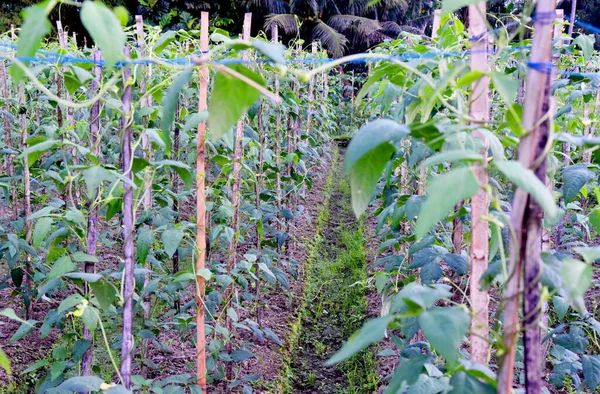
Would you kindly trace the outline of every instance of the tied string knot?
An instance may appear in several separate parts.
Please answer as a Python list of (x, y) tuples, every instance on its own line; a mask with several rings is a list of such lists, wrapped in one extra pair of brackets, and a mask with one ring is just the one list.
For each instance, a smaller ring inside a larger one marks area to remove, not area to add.
[(545, 12), (536, 12), (531, 18), (535, 23), (545, 25), (551, 25), (555, 23), (557, 16), (556, 12), (554, 9), (553, 11)]
[(553, 72), (554, 68), (554, 65), (550, 62), (533, 62), (529, 61), (527, 64), (528, 67), (539, 72), (549, 75)]

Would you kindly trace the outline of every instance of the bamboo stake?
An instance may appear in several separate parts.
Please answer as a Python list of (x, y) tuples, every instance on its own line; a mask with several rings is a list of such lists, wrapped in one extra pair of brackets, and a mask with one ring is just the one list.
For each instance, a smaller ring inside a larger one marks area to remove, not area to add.
[[(67, 125), (64, 134), (68, 134), (69, 131), (75, 133), (74, 109), (70, 107), (67, 107), (66, 112), (66, 121)], [(60, 48), (67, 49), (67, 41), (68, 37), (66, 33), (63, 29), (62, 23), (59, 19), (56, 23), (57, 27)], [(75, 200), (72, 199), (73, 195), (73, 188), (70, 182), (68, 187), (69, 195), (73, 203), (80, 200), (78, 189), (79, 188), (75, 187)], [(71, 150), (72, 160), (74, 165), (78, 164), (77, 150), (74, 145)], [(65, 99), (69, 102), (73, 102), (70, 93), (65, 88)], [(57, 76), (61, 89), (65, 86), (61, 77)], [(63, 72), (67, 70), (67, 68), (63, 66)]]
[[(523, 189), (517, 189), (514, 194), (511, 221), (516, 240), (511, 239), (509, 255), (509, 277), (505, 292), (504, 327), (503, 345), (505, 352), (502, 357), (498, 378), (498, 394), (509, 394), (512, 390), (516, 345), (518, 339), (519, 325), (518, 312), (521, 276), (524, 270), (524, 282), (526, 286), (524, 290), (526, 391), (530, 393), (539, 393), (541, 389), (541, 366), (539, 361), (541, 357), (540, 331), (538, 326), (540, 313), (540, 271), (541, 233), (543, 212), (537, 203)], [(542, 117), (549, 108), (549, 99), (544, 107), (544, 97), (550, 94), (551, 74), (529, 67), (526, 84), (526, 95), (523, 113), (523, 129), (530, 131), (522, 139), (519, 145), (519, 162), (529, 169), (542, 153), (549, 135), (550, 122), (541, 122), (546, 124), (538, 126)], [(531, 63), (545, 63), (551, 60), (552, 39), (553, 33), (552, 25), (543, 20), (535, 22), (531, 59)], [(539, 0), (535, 9), (538, 15), (546, 15), (555, 12), (556, 0)], [(543, 182), (548, 161), (544, 159), (539, 167), (535, 169), (536, 174)]]
[[(232, 227), (234, 234), (231, 239), (229, 247), (227, 263), (227, 272), (231, 273), (235, 267), (236, 263), (237, 246), (239, 227), (239, 212), (241, 201), (241, 169), (243, 156), (244, 120), (240, 120), (237, 124), (235, 137), (235, 141), (233, 163), (233, 172), (232, 176), (234, 181), (231, 195), (231, 199), (234, 209), (234, 213), (232, 219)], [(243, 29), (243, 40), (250, 40), (252, 13), (245, 13)], [(227, 341), (226, 346), (226, 352), (230, 355), (232, 351), (233, 323), (229, 315), (226, 318), (226, 327), (230, 337)], [(227, 305), (233, 305), (233, 301), (235, 290), (235, 284), (233, 283), (227, 288), (225, 299)], [(228, 381), (233, 379), (233, 366), (230, 361), (226, 367), (226, 373)], [(248, 57), (245, 52), (242, 58), (247, 61)]]
[[(88, 196), (90, 200), (88, 218), (88, 225), (86, 243), (86, 254), (92, 256), (96, 256), (97, 240), (97, 229), (99, 218), (98, 206), (96, 202), (98, 196), (98, 192), (93, 196)], [(100, 114), (101, 102), (97, 101), (92, 106), (90, 112), (90, 134), (91, 150), (94, 156), (99, 157), (100, 153)], [(84, 354), (82, 360), (82, 376), (91, 375), (91, 371), (93, 363), (93, 335), (85, 325), (82, 338), (89, 340), (91, 344)], [(102, 67), (95, 65), (93, 69), (94, 78), (91, 84), (91, 96), (96, 95), (102, 82)], [(85, 273), (94, 273), (96, 270), (95, 263), (90, 261), (86, 261), (84, 267)], [(96, 49), (93, 55), (93, 60), (97, 64), (103, 60), (100, 51)]]
[[(143, 18), (140, 14), (135, 16), (138, 49), (140, 57), (144, 58), (146, 55), (146, 48)], [(152, 179), (147, 173), (144, 182), (143, 207), (147, 212), (152, 206)], [(146, 116), (143, 120), (144, 131), (141, 136), (142, 140), (142, 149), (144, 153), (144, 158), (150, 162), (152, 154), (151, 149), (151, 145), (146, 131), (148, 123), (148, 117)], [(145, 94), (147, 90), (147, 82), (144, 74), (147, 74), (144, 66), (143, 66), (142, 77), (140, 82), (141, 108), (150, 107), (149, 97)]]
[[(133, 349), (133, 300), (135, 280), (134, 275), (135, 258), (134, 253), (134, 233), (135, 229), (133, 192), (131, 183), (133, 179), (132, 169), (133, 155), (131, 143), (132, 131), (130, 123), (132, 119), (132, 103), (131, 68), (126, 67), (123, 74), (124, 86), (124, 93), (122, 98), (123, 108), (123, 115), (121, 119), (121, 128), (123, 132), (122, 147), (122, 165), (124, 178), (130, 182), (124, 182), (123, 209), (124, 262), (123, 287), (124, 302), (123, 311), (123, 325), (120, 372), (123, 380), (123, 384), (127, 389), (131, 389), (131, 380)], [(127, 46), (124, 51), (126, 59), (130, 57), (130, 50)]]
[[(471, 360), (478, 363), (485, 364), (487, 360), (489, 351), (488, 330), (489, 319), (488, 312), (489, 297), (487, 291), (480, 288), (480, 280), (488, 268), (489, 242), (488, 236), (489, 224), (485, 218), (489, 213), (489, 196), (485, 189), (488, 183), (488, 175), (484, 164), (477, 162), (474, 166), (475, 174), (481, 186), (476, 195), (471, 198), (471, 216), (472, 220), (470, 253), (471, 259), (470, 295), (474, 314), (471, 323)], [(480, 71), (487, 74), (489, 70), (488, 57), (488, 45), (486, 17), (486, 5), (484, 1), (469, 6), (469, 37), (483, 37), (473, 43), (470, 59), (471, 71)], [(484, 121), (489, 121), (489, 77), (482, 77), (472, 85), (470, 112), (471, 117)], [(473, 132), (473, 136), (483, 142), (484, 147), (480, 153), (487, 159), (488, 142), (483, 133), (476, 128)]]
[[(276, 118), (275, 135), (275, 141), (276, 145), (275, 148), (276, 168), (278, 169), (276, 177), (277, 214), (277, 228), (279, 234), (282, 230), (281, 221), (282, 197), (281, 184), (281, 173), (279, 170), (281, 167), (281, 107), (278, 103)], [(278, 24), (273, 24), (271, 28), (272, 34), (271, 41), (277, 43), (279, 39), (278, 36)], [(280, 91), (280, 82), (279, 75), (275, 74), (275, 95), (279, 97)], [(281, 251), (279, 239), (277, 241), (277, 249), (279, 253)]]
[[(11, 189), (13, 212), (15, 218), (18, 217), (18, 207), (16, 203), (17, 199), (17, 188), (15, 180), (13, 178), (15, 174), (14, 165), (14, 155), (10, 154), (7, 154), (4, 161), (7, 173), (11, 179), (9, 184)], [(0, 83), (1, 83), (3, 97), (8, 98), (9, 96), (9, 87), (7, 81), (5, 63), (3, 60), (0, 64)], [(7, 149), (13, 149), (11, 127), (9, 119), (5, 115), (4, 119), (5, 139)], [(8, 113), (9, 109), (7, 102), (5, 102), (3, 106), (4, 111)]]
[[(144, 211), (148, 212), (152, 207), (152, 174), (149, 166), (145, 172), (143, 193), (142, 200)], [(146, 46), (143, 19), (141, 15), (135, 15), (138, 52), (141, 58), (146, 57)], [(141, 136), (144, 159), (150, 162), (152, 157), (151, 146), (147, 133), (148, 119), (146, 115), (142, 121), (143, 131)], [(142, 108), (150, 107), (149, 98), (146, 94), (147, 88), (146, 74), (146, 66), (142, 66), (142, 75), (139, 86), (141, 98), (140, 103)], [(150, 294), (146, 294), (143, 299), (144, 319), (149, 319), (151, 310), (151, 299)], [(148, 286), (151, 280), (151, 265), (149, 261), (142, 262), (147, 270), (144, 280), (144, 287)], [(144, 339), (142, 347), (142, 360), (146, 359), (149, 341)], [(146, 376), (146, 364), (143, 362), (141, 370), (143, 376)]]
[[(419, 176), (417, 184), (417, 192), (419, 196), (426, 196), (427, 168), (421, 168), (419, 171)], [(441, 10), (436, 10), (434, 13), (434, 20), (433, 24), (434, 28), (433, 27), (431, 38), (436, 39), (438, 34), (437, 34), (441, 21)], [(461, 253), (456, 251), (455, 251), (457, 253)]]
[[(562, 37), (564, 28), (564, 10), (560, 9), (556, 9), (556, 21), (553, 32), (553, 36), (554, 46), (561, 47), (563, 43)], [(540, 326), (540, 334), (542, 338), (546, 336), (549, 330), (549, 316), (548, 312), (549, 308), (548, 301), (544, 300), (542, 304), (542, 314)], [(545, 227), (542, 231), (541, 248), (542, 252), (550, 252), (551, 248), (551, 229)], [(545, 367), (545, 362), (550, 346), (550, 341), (546, 341), (542, 346), (542, 355), (540, 360), (542, 371)], [(545, 97), (550, 100), (550, 112), (549, 119), (553, 119), (553, 116), (556, 112), (556, 97)], [(550, 193), (554, 193), (554, 179), (549, 177), (546, 173), (546, 187)], [(558, 63), (558, 59), (560, 56), (560, 52), (552, 56), (554, 64)], [(554, 73), (551, 80), (557, 78)], [(549, 127), (549, 125), (545, 125), (545, 127)]]
[[(196, 168), (197, 172), (196, 186), (197, 198), (197, 228), (196, 247), (197, 251), (196, 272), (196, 327), (197, 333), (196, 348), (197, 382), (203, 392), (206, 390), (206, 380), (207, 376), (206, 357), (205, 314), (204, 299), (205, 281), (200, 272), (205, 269), (206, 261), (206, 173), (206, 148), (205, 144), (206, 132), (206, 121), (198, 123)], [(208, 110), (208, 95), (209, 73), (208, 68), (204, 67), (200, 69), (198, 113)], [(209, 12), (201, 12), (201, 27), (200, 48), (203, 53), (209, 50)]]
[[(25, 225), (26, 241), (28, 245), (31, 245), (32, 235), (32, 224), (29, 218), (32, 214), (31, 203), (31, 183), (30, 176), (28, 155), (24, 154), (23, 157), (23, 174), (25, 209), (25, 214), (24, 221)], [(28, 148), (28, 140), (27, 117), (26, 110), (23, 110), (20, 119), (20, 123), (22, 135), (22, 147), (24, 151)], [(26, 261), (26, 271), (25, 284), (28, 291), (32, 290), (31, 256), (27, 254)], [(19, 83), (19, 100), (24, 109), (25, 107), (25, 88), (23, 83)], [(29, 319), (31, 314), (31, 306), (30, 302), (25, 302), (25, 309), (26, 319)]]

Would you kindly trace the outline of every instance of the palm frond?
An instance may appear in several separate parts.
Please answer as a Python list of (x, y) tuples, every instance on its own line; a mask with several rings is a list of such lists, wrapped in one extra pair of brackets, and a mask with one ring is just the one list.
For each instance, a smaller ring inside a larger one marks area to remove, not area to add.
[(292, 35), (297, 35), (299, 30), (299, 23), (296, 15), (292, 14), (271, 14), (266, 16), (264, 26), (264, 31), (269, 32), (273, 25), (277, 25), (285, 34)]
[(311, 37), (313, 41), (320, 41), (324, 48), (334, 57), (339, 57), (343, 56), (345, 50), (348, 42), (348, 39), (342, 34), (335, 29), (319, 19), (313, 22)]
[(410, 5), (408, 0), (380, 0), (378, 1), (371, 1), (367, 4), (367, 8), (370, 10), (377, 8), (383, 9), (384, 11), (395, 10), (399, 10), (406, 11)]
[(391, 21), (383, 21), (385, 22), (380, 22), (382, 32), (387, 35), (391, 37), (396, 38), (404, 31), (400, 25), (395, 22)]
[(301, 16), (306, 17), (318, 17), (320, 12), (320, 8), (317, 0), (290, 0), (290, 9), (291, 13)]
[(290, 12), (288, 1), (284, 0), (242, 0), (241, 4), (247, 7), (247, 8), (254, 7), (259, 10), (264, 14), (286, 14)]
[(339, 32), (343, 33), (355, 44), (361, 45), (364, 44), (368, 44), (369, 36), (376, 32), (381, 30), (381, 25), (376, 21), (372, 19), (351, 15), (337, 15), (332, 17), (328, 20), (327, 24)]

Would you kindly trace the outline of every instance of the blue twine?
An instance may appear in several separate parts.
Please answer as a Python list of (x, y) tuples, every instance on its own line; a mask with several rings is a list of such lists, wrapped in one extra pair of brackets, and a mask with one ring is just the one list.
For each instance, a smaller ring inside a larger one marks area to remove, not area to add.
[(527, 64), (528, 67), (542, 73), (549, 74), (551, 74), (554, 68), (554, 67), (553, 63), (549, 62), (537, 62), (539, 63), (529, 61)]
[[(504, 26), (502, 26), (492, 30), (491, 34), (497, 35), (499, 32), (515, 26), (520, 25), (520, 22), (516, 21), (508, 24)], [(470, 41), (478, 41), (482, 38), (489, 34), (490, 32), (487, 31), (477, 35), (469, 38)]]
[(539, 24), (546, 25), (550, 25), (555, 23), (556, 21), (556, 11), (548, 11), (550, 12), (538, 13), (536, 12), (531, 18), (534, 22)]
[(597, 27), (588, 23), (582, 22), (578, 20), (575, 20), (575, 25), (576, 25), (592, 32), (597, 33), (595, 34), (600, 34), (600, 28)]

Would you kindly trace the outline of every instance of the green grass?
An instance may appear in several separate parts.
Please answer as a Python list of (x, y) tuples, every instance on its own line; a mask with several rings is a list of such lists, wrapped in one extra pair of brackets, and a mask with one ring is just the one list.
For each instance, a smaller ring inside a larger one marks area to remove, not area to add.
[[(373, 353), (369, 348), (335, 367), (345, 377), (346, 385), (335, 384), (335, 389), (332, 388), (333, 383), (320, 381), (317, 373), (323, 362), (330, 358), (353, 333), (361, 327), (367, 315), (366, 284), (367, 276), (365, 263), (367, 258), (364, 242), (363, 221), (357, 221), (352, 212), (350, 204), (350, 190), (348, 181), (340, 176), (338, 167), (334, 172), (334, 180), (330, 177), (325, 193), (326, 197), (317, 226), (318, 231), (310, 250), (307, 266), (307, 280), (300, 314), (292, 329), (294, 339), (285, 359), (279, 387), (281, 392), (288, 393), (295, 392), (294, 384), (320, 392), (357, 393), (371, 393), (377, 391), (378, 381)], [(300, 358), (303, 359), (299, 366), (292, 363)], [(306, 349), (310, 349), (310, 355), (306, 356)], [(323, 219), (327, 223), (323, 227)], [(310, 357), (308, 361), (302, 357)]]

